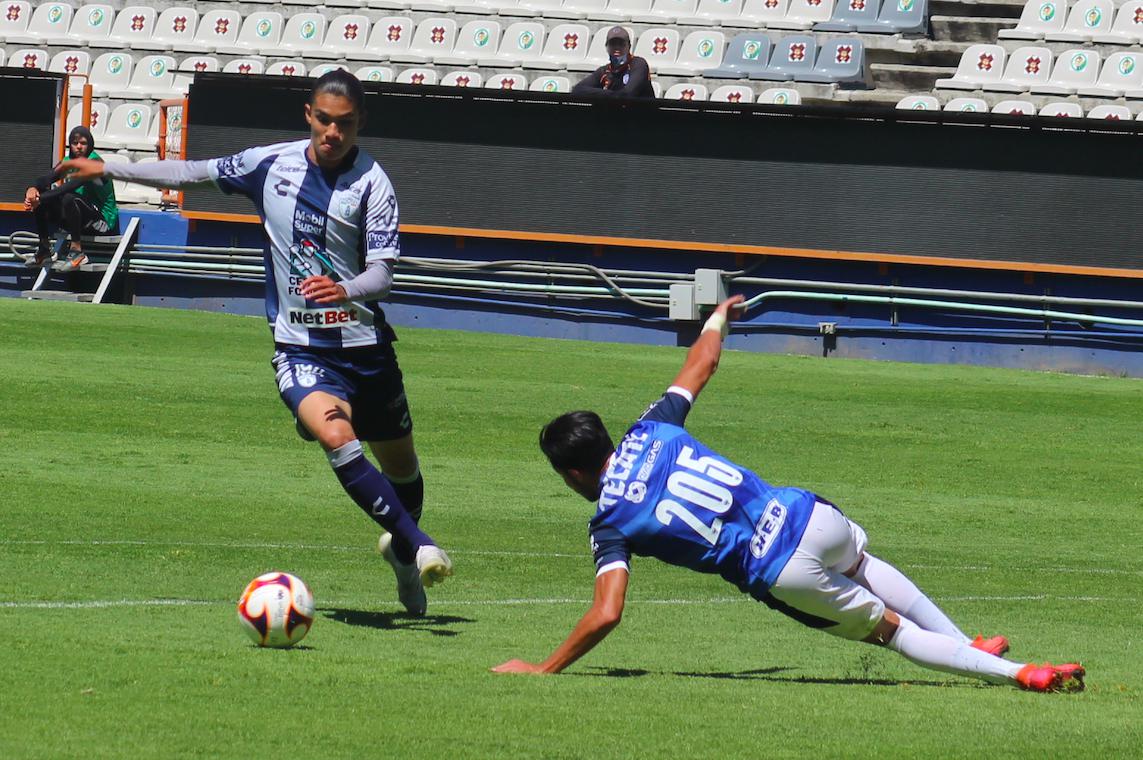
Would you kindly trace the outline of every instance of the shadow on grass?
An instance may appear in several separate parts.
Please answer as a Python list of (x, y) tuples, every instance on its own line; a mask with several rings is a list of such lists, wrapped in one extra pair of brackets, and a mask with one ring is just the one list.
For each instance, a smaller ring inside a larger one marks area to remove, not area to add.
[(447, 626), (476, 622), (472, 619), (451, 615), (427, 615), (420, 617), (401, 612), (388, 612), (333, 608), (322, 608), (318, 610), (328, 619), (345, 624), (388, 630), (401, 630), (422, 631), (438, 636), (458, 636), (460, 631), (452, 630)]
[(776, 675), (793, 669), (779, 666), (775, 667), (729, 672), (676, 672), (621, 668), (591, 667), (588, 672), (577, 672), (576, 675), (594, 677), (629, 678), (651, 675), (666, 675), (679, 677), (771, 682), (789, 684), (855, 685), (860, 686), (907, 686), (948, 688), (952, 686), (968, 686), (976, 689), (977, 684), (929, 680), (844, 677), (834, 678), (807, 676), (784, 676)]

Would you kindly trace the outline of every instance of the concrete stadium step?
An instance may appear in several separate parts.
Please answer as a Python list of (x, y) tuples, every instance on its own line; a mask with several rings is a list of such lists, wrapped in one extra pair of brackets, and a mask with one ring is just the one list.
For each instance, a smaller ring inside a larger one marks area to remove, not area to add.
[(26, 290), (21, 292), (21, 297), (30, 300), (43, 300), (60, 301), (81, 302), (90, 303), (93, 299), (93, 293), (79, 293), (67, 291), (49, 290)]
[(1015, 20), (1010, 18), (974, 16), (942, 16), (934, 15), (930, 17), (933, 38), (937, 40), (974, 43), (984, 41), (994, 41), (998, 39), (998, 32), (1002, 29), (1013, 28)]
[(956, 71), (956, 67), (936, 66), (922, 66), (906, 64), (871, 64), (870, 69), (875, 89), (886, 89), (911, 93), (926, 92), (932, 89), (937, 79), (951, 77)]

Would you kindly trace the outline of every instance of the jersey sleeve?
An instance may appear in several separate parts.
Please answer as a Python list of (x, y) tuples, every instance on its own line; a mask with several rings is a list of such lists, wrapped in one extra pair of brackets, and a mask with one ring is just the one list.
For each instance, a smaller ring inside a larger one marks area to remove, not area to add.
[(687, 390), (678, 386), (671, 386), (660, 398), (649, 406), (640, 417), (639, 421), (662, 422), (683, 427), (694, 400), (693, 395)]
[(277, 154), (279, 146), (262, 146), (246, 149), (234, 155), (208, 160), (208, 174), (223, 193), (230, 194), (237, 193), (251, 198), (261, 192), (265, 174), (264, 166), (267, 161), (272, 161)]
[(397, 260), (400, 255), (398, 228), (398, 210), (397, 201), (392, 185), (383, 174), (371, 184), (364, 212), (365, 259), (367, 264), (385, 260)]
[(615, 569), (630, 570), (630, 553), (626, 539), (620, 531), (613, 527), (606, 525), (595, 525), (590, 528), (590, 541), (598, 576)]

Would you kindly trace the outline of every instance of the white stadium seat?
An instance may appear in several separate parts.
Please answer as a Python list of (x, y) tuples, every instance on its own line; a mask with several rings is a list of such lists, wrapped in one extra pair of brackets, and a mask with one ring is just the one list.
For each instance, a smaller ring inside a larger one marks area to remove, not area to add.
[(33, 48), (14, 50), (9, 57), (8, 66), (12, 68), (22, 68), (43, 70), (47, 68), (50, 59), (46, 50)]
[(104, 135), (102, 139), (107, 146), (113, 148), (125, 148), (133, 150), (156, 150), (158, 137), (151, 137), (152, 109), (150, 105), (130, 103), (117, 106), (110, 114)]
[(651, 27), (642, 32), (635, 43), (633, 54), (646, 60), (652, 72), (657, 72), (660, 66), (669, 66), (674, 64), (678, 56), (679, 44), (679, 33), (676, 29), (664, 27)]
[(321, 50), (325, 39), (326, 21), (325, 16), (319, 13), (311, 13), (303, 12), (291, 16), (286, 23), (277, 46), (269, 49), (264, 49), (264, 55), (305, 56)]
[(684, 25), (697, 25), (701, 26), (720, 25), (727, 21), (739, 18), (743, 7), (743, 0), (700, 0), (697, 5), (695, 13), (690, 16), (679, 18), (677, 23)]
[(73, 95), (81, 95), (90, 73), (91, 60), (89, 52), (85, 50), (69, 49), (55, 54), (48, 65), (46, 70), (71, 75), (69, 79), (69, 93)]
[[(101, 144), (101, 138), (105, 132), (110, 112), (110, 108), (106, 103), (92, 100), (89, 127), (98, 149)], [(69, 102), (69, 108), (67, 122), (68, 131), (82, 123), (83, 113), (82, 101), (77, 100)]]
[(1049, 32), (1044, 36), (1047, 41), (1090, 43), (1095, 35), (1110, 33), (1113, 21), (1115, 8), (1111, 0), (1079, 0), (1070, 10), (1062, 31)]
[(150, 41), (153, 35), (157, 13), (154, 8), (145, 6), (128, 6), (119, 11), (108, 35), (104, 37), (96, 37), (88, 43), (91, 47), (104, 48), (130, 48), (135, 42), (143, 43)]
[(1078, 103), (1066, 101), (1060, 101), (1058, 102), (1050, 102), (1041, 107), (1038, 115), (1046, 117), (1067, 118), (1083, 118), (1083, 109)]
[(1090, 110), (1086, 117), (1090, 119), (1098, 119), (1118, 121), (1128, 121), (1132, 120), (1132, 115), (1130, 109), (1122, 105), (1100, 105)]
[(992, 114), (999, 114), (1017, 116), (1032, 116), (1036, 115), (1036, 110), (1035, 106), (1032, 102), (1025, 100), (1002, 100), (991, 109)]
[(1143, 89), (1143, 53), (1121, 52), (1110, 55), (1103, 63), (1097, 81), (1091, 85), (1078, 87), (1077, 94), (1083, 96), (1108, 97), (1124, 97), (1128, 92)]
[[(624, 20), (631, 20), (636, 16), (646, 17), (651, 9), (653, 0), (609, 0), (605, 15)], [(601, 16), (589, 12), (589, 18), (601, 18)]]
[(407, 48), (399, 52), (395, 51), (390, 53), (390, 59), (397, 62), (420, 63), (427, 63), (442, 56), (446, 56), (451, 52), (456, 41), (456, 22), (452, 19), (444, 17), (430, 17), (418, 23)]
[[(439, 64), (467, 66), (474, 65), (478, 59), (495, 52), (499, 43), (501, 28), (499, 22), (484, 17), (467, 23), (456, 33), (454, 45), (448, 50), (432, 56), (432, 61)], [(420, 31), (418, 26), (418, 37)]]
[(571, 86), (570, 78), (563, 76), (555, 76), (545, 75), (532, 80), (529, 86), (529, 91), (552, 92), (566, 93), (570, 92)]
[(100, 55), (92, 62), (89, 81), (93, 88), (95, 96), (106, 97), (113, 91), (125, 90), (129, 85), (134, 65), (134, 60), (131, 54), (122, 52), (109, 52)]
[(1058, 56), (1049, 81), (1045, 83), (1033, 85), (1031, 91), (1037, 94), (1053, 94), (1066, 95), (1075, 94), (1080, 87), (1094, 86), (1100, 66), (1100, 55), (1089, 48), (1067, 50)]
[(909, 110), (936, 111), (940, 110), (940, 103), (936, 97), (928, 95), (911, 95), (903, 98), (896, 104), (895, 108), (901, 110)]
[(1094, 34), (1092, 38), (1093, 42), (1100, 43), (1131, 45), (1138, 45), (1143, 43), (1143, 3), (1134, 3), (1128, 2), (1120, 6), (1111, 27), (1107, 32)]
[(1029, 91), (1032, 87), (1047, 84), (1053, 61), (1053, 54), (1049, 48), (1038, 46), (1023, 46), (1009, 54), (1003, 78), (997, 82), (988, 82), (982, 88), (986, 90), (1017, 93)]
[(800, 93), (795, 89), (784, 87), (773, 87), (765, 90), (759, 95), (756, 102), (760, 104), (779, 105), (799, 105), (801, 101)]
[(398, 74), (395, 81), (399, 83), (419, 85), (435, 85), (438, 81), (438, 75), (435, 69), (419, 67), (404, 70)]
[(568, 65), (583, 61), (587, 51), (591, 33), (587, 25), (575, 23), (563, 23), (553, 27), (548, 34), (540, 58), (524, 63), (525, 68), (561, 69)]
[(738, 27), (752, 29), (763, 27), (785, 28), (783, 24), (789, 9), (789, 0), (745, 0), (739, 15), (735, 18), (729, 18), (723, 21), (723, 26)]
[(980, 98), (972, 97), (956, 97), (948, 101), (945, 105), (943, 110), (951, 112), (974, 113), (988, 113), (989, 109), (986, 101)]
[(7, 12), (0, 16), (0, 41), (12, 41), (14, 37), (21, 37), (25, 35), (30, 21), (33, 14), (30, 3), (25, 0), (9, 0), (3, 4)]
[(691, 17), (697, 12), (698, 0), (654, 0), (648, 13), (632, 15), (632, 20), (644, 23), (661, 24), (678, 24), (680, 18)]
[(279, 45), (283, 24), (283, 15), (275, 11), (255, 11), (244, 18), (236, 40), (229, 44), (221, 44), (215, 47), (215, 52), (238, 55), (265, 55), (267, 50), (274, 49)]
[(171, 50), (182, 44), (192, 44), (197, 30), (199, 15), (196, 9), (185, 6), (178, 6), (166, 9), (160, 14), (155, 22), (153, 32), (149, 40), (131, 41), (131, 49), (154, 50)]
[(307, 76), (307, 66), (302, 60), (288, 60), (275, 62), (266, 68), (265, 74), (274, 76), (303, 77)]
[(722, 32), (713, 30), (701, 30), (690, 33), (680, 44), (678, 55), (674, 63), (660, 66), (658, 72), (667, 75), (694, 76), (707, 69), (716, 68), (721, 65), (726, 43), (725, 36)]
[(745, 104), (752, 103), (754, 99), (754, 92), (750, 86), (734, 84), (720, 86), (711, 93), (710, 100), (713, 102), (720, 102), (738, 104)]
[(225, 9), (205, 11), (201, 16), (193, 40), (178, 39), (172, 44), (175, 51), (205, 53), (215, 52), (219, 47), (235, 45), (241, 26), (241, 15), (233, 10)]
[(1066, 0), (1026, 0), (1019, 20), (1015, 28), (1000, 30), (998, 34), (999, 39), (1043, 40), (1048, 33), (1062, 31), (1066, 18)]
[(311, 50), (306, 52), (307, 57), (360, 59), (364, 53), (371, 29), (371, 22), (367, 16), (360, 14), (344, 14), (333, 19), (327, 27), (324, 45), (321, 50)]
[(793, 29), (808, 30), (812, 28), (815, 23), (828, 22), (832, 16), (834, 7), (834, 0), (790, 0), (785, 17), (770, 23), (770, 27), (782, 29)]
[(135, 63), (130, 81), (126, 89), (110, 92), (111, 97), (127, 99), (146, 99), (159, 100), (179, 95), (173, 85), (177, 63), (173, 57), (166, 55), (150, 55), (142, 58)]
[(999, 82), (1002, 77), (1007, 57), (1005, 50), (998, 45), (986, 44), (971, 45), (963, 54), (953, 78), (936, 80), (935, 87), (942, 88), (964, 90), (980, 90), (984, 85)]
[(66, 36), (74, 14), (74, 8), (69, 4), (61, 2), (48, 2), (38, 5), (34, 10), (25, 30), (21, 32), (14, 30), (5, 33), (4, 39), (8, 44), (35, 45), (44, 43), (48, 40), (60, 38)]
[(526, 77), (520, 74), (510, 73), (504, 73), (491, 76), (486, 82), (484, 87), (490, 89), (525, 91), (528, 87), (528, 81)]
[(222, 73), (236, 73), (246, 75), (258, 75), (264, 73), (265, 67), (263, 62), (254, 58), (236, 58), (226, 63), (222, 69)]
[(328, 62), (316, 65), (309, 70), (309, 77), (316, 79), (333, 70), (350, 70), (345, 64)]
[(374, 24), (363, 53), (358, 56), (352, 56), (353, 60), (389, 60), (393, 54), (403, 54), (409, 51), (410, 43), (414, 36), (414, 23), (410, 17), (389, 16), (378, 19)]
[(355, 69), (354, 74), (360, 81), (367, 82), (391, 82), (395, 79), (392, 69), (384, 66), (369, 65)]
[(50, 44), (72, 46), (81, 45), (90, 45), (103, 38), (108, 36), (114, 23), (115, 11), (110, 5), (98, 4), (83, 5), (76, 11), (73, 17), (67, 34), (62, 37), (50, 38), (46, 41)]
[(543, 51), (545, 32), (544, 24), (540, 22), (526, 21), (510, 24), (501, 37), (500, 45), (495, 55), (478, 58), (478, 65), (488, 67), (521, 67), (540, 60)]
[(686, 82), (675, 84), (668, 88), (663, 97), (667, 100), (696, 101), (706, 101), (710, 95), (707, 86), (701, 83)]
[(448, 72), (438, 83), (442, 86), (480, 88), (483, 84), (483, 78), (481, 74), (477, 72), (465, 70)]

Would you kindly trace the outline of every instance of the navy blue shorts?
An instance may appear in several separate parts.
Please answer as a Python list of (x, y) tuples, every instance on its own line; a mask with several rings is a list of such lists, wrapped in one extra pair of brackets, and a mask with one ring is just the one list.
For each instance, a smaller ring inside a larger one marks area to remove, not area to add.
[(393, 346), (387, 343), (375, 346), (341, 349), (318, 349), (277, 343), (272, 363), (275, 370), (280, 396), (296, 418), (301, 401), (312, 392), (321, 391), (347, 401), (351, 407), (353, 427), (359, 439), (366, 441), (384, 441), (402, 438), (412, 432), (413, 427), (401, 373)]

